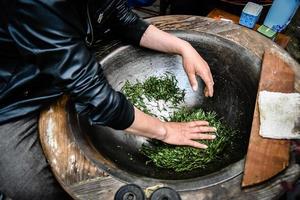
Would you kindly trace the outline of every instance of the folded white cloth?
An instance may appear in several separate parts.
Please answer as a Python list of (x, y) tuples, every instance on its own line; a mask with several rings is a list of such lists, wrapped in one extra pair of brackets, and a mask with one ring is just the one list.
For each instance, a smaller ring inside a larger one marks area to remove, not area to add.
[(300, 139), (300, 93), (284, 93), (276, 92), (260, 91), (259, 94), (259, 100), (258, 100), (260, 116), (260, 133), (259, 133), (262, 137), (278, 139)]

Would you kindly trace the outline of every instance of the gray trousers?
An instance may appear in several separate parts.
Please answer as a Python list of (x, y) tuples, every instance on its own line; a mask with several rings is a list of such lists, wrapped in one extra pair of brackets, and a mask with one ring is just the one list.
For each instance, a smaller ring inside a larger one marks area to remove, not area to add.
[(38, 115), (27, 117), (12, 122), (0, 125), (0, 191), (14, 200), (60, 200), (71, 199), (62, 189), (52, 174), (48, 164), (42, 151), (38, 136)]

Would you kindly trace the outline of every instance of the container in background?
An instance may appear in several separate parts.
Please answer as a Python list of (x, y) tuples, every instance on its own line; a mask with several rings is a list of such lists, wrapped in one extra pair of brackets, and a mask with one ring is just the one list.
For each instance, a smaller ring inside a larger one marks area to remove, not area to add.
[(253, 29), (255, 26), (260, 16), (261, 12), (263, 8), (263, 6), (252, 2), (248, 2), (244, 8), (241, 15), (240, 19), (239, 24), (247, 27)]
[(277, 36), (277, 32), (266, 26), (262, 25), (257, 29), (258, 32), (262, 34), (268, 38), (272, 40), (275, 40), (276, 36)]
[(277, 32), (281, 32), (290, 22), (300, 4), (300, 0), (274, 0), (274, 1), (267, 15), (263, 24), (267, 27), (271, 28), (273, 31)]

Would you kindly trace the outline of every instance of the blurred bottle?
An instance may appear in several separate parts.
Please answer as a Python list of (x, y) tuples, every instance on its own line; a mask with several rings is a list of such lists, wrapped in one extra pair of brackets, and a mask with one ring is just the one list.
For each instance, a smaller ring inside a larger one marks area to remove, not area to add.
[(300, 0), (274, 0), (274, 1), (268, 13), (266, 19), (265, 17), (264, 26), (265, 26), (272, 29), (273, 31), (277, 32), (281, 32), (290, 22), (292, 18), (296, 12), (300, 4)]

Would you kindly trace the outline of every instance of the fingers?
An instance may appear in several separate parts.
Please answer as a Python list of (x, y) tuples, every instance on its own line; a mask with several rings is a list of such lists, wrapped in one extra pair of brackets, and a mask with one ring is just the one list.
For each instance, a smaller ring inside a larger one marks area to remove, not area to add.
[(190, 132), (193, 133), (203, 133), (216, 132), (216, 129), (214, 127), (204, 126), (200, 126), (198, 127), (194, 127), (190, 128)]
[(190, 139), (195, 140), (212, 140), (216, 138), (216, 137), (215, 135), (207, 134), (201, 134), (197, 133), (199, 134), (193, 133), (195, 134), (190, 134)]
[(205, 82), (205, 83), (207, 87), (207, 91), (206, 96), (212, 97), (214, 92), (214, 91), (213, 87), (214, 83), (209, 81), (210, 82)]
[(202, 65), (201, 70), (196, 70), (197, 75), (199, 75), (202, 79), (204, 82), (206, 86), (206, 90), (204, 92), (205, 96), (213, 97), (213, 84), (214, 86), (213, 78), (211, 73), (210, 68), (206, 62), (206, 61), (201, 58), (202, 60)]
[(196, 75), (199, 75), (202, 79), (204, 82), (206, 86), (204, 92), (205, 96), (207, 96), (212, 97), (213, 95), (214, 90), (213, 89), (214, 82), (213, 81), (212, 75), (209, 68), (207, 64), (205, 65), (207, 65), (203, 71), (202, 69), (199, 73), (199, 70), (196, 70), (196, 73), (187, 73), (189, 81), (192, 87), (193, 91), (197, 91), (198, 87), (198, 83), (196, 77)]
[(194, 73), (188, 73), (188, 78), (193, 90), (193, 91), (197, 91), (198, 87), (198, 83), (196, 78), (196, 74)]
[(198, 90), (198, 84), (196, 79), (196, 75), (200, 76), (203, 80), (207, 87), (207, 91), (206, 95), (212, 97), (213, 95), (213, 86), (214, 84), (212, 75), (209, 67), (206, 61), (200, 56), (196, 50), (191, 47), (187, 49), (189, 50), (182, 54), (183, 60), (184, 58), (184, 67), (189, 79), (189, 81), (194, 91)]
[(204, 92), (205, 97), (209, 97), (209, 93), (207, 87), (205, 87)]
[(204, 82), (206, 86), (204, 90), (205, 97), (206, 96), (212, 97), (213, 95), (214, 89), (213, 91), (213, 86), (214, 84), (212, 76), (210, 71), (208, 67), (208, 70), (206, 72), (198, 73), (197, 74), (201, 77)]
[(207, 148), (207, 146), (198, 142), (193, 140), (211, 140), (216, 138), (216, 136), (212, 134), (202, 134), (204, 133), (208, 133), (215, 132), (216, 128), (208, 126), (209, 125), (207, 121), (202, 121), (198, 120), (200, 121), (186, 122), (165, 122), (167, 132), (166, 136), (162, 141), (166, 143), (177, 145), (184, 145), (191, 146), (197, 148)]
[(193, 133), (210, 132), (215, 132), (217, 131), (215, 127), (211, 127), (207, 125), (209, 125), (209, 122), (205, 121), (193, 121), (191, 122), (187, 122), (187, 126), (188, 126), (190, 132)]
[(188, 140), (187, 143), (188, 146), (191, 146), (197, 148), (207, 149), (209, 147), (207, 145), (203, 144), (200, 143), (192, 140)]
[(186, 145), (191, 146), (196, 148), (200, 148), (204, 149), (208, 148), (208, 146), (204, 144), (199, 143), (199, 142), (193, 140), (212, 140), (216, 138), (216, 136), (215, 135), (205, 134), (191, 134), (191, 138), (190, 139), (186, 141)]
[(209, 124), (209, 122), (205, 121), (193, 121), (191, 122), (187, 122), (187, 123), (190, 128), (200, 126), (208, 126)]

